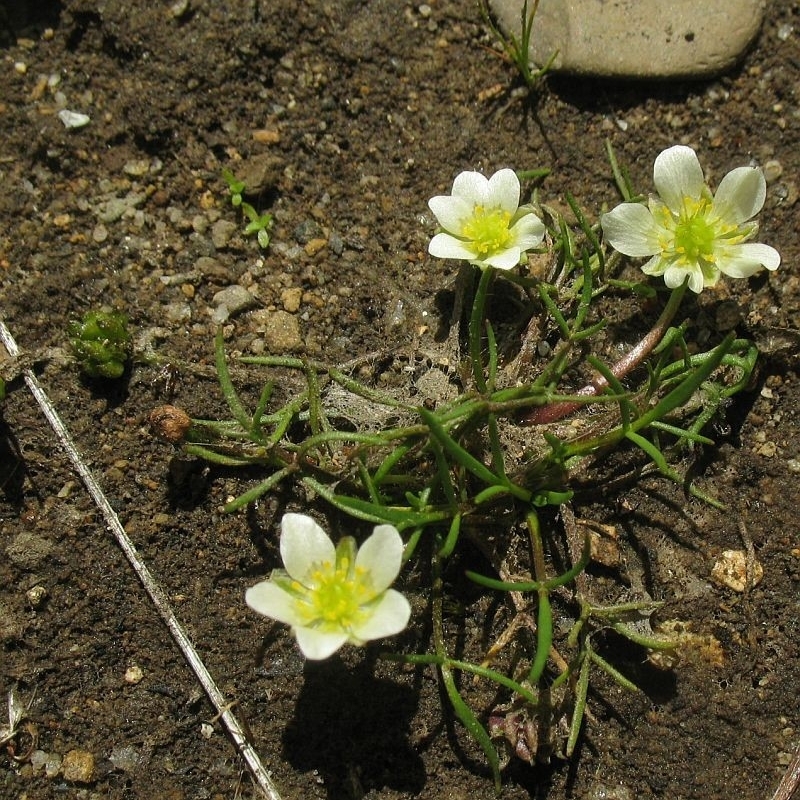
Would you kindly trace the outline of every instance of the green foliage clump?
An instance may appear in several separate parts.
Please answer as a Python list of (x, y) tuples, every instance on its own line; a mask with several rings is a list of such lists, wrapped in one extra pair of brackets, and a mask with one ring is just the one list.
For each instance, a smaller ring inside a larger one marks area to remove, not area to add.
[(115, 311), (88, 311), (81, 320), (71, 321), (68, 328), (70, 345), (83, 373), (89, 377), (116, 379), (122, 376), (127, 362), (131, 355), (131, 337), (127, 327), (128, 319), (123, 313)]

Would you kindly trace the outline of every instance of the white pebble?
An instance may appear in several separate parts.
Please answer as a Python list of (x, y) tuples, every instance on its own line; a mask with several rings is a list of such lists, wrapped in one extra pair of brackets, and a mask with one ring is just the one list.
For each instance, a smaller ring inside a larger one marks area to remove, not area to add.
[(79, 128), (84, 127), (90, 123), (90, 117), (84, 114), (78, 112), (74, 112), (67, 109), (63, 109), (58, 113), (58, 117), (67, 129)]

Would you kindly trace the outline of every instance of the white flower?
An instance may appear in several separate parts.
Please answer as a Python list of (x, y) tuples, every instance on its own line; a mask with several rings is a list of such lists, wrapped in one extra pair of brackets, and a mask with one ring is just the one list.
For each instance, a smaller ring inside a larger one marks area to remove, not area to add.
[(695, 293), (718, 282), (721, 272), (733, 278), (746, 278), (765, 268), (775, 270), (780, 264), (780, 255), (773, 247), (759, 243), (746, 243), (757, 234), (758, 224), (750, 221), (762, 208), (766, 195), (766, 182), (760, 168), (743, 167), (732, 170), (722, 180), (714, 197), (706, 184), (701, 167), (694, 151), (687, 146), (673, 146), (658, 155), (654, 167), (654, 182), (660, 197), (651, 197), (647, 206), (637, 203), (623, 203), (600, 218), (606, 241), (619, 252), (632, 257), (652, 257), (642, 268), (647, 275), (662, 276), (670, 289), (682, 285), (688, 277), (688, 287)]
[(379, 525), (358, 550), (353, 537), (344, 537), (336, 547), (321, 527), (307, 515), (288, 513), (282, 518), (280, 548), (285, 570), (274, 569), (270, 578), (248, 589), (245, 596), (247, 604), (257, 612), (291, 626), (303, 654), (310, 659), (326, 659), (347, 642), (358, 645), (403, 631), (410, 617), (410, 605), (403, 595), (389, 587), (400, 571), (403, 545), (399, 532), (392, 525)]
[(513, 268), (521, 262), (523, 253), (541, 243), (545, 233), (544, 225), (528, 206), (520, 207), (520, 182), (512, 169), (502, 169), (488, 179), (478, 172), (464, 171), (455, 178), (450, 196), (437, 196), (430, 199), (428, 204), (443, 230), (434, 236), (429, 245), (429, 253), (435, 257), (467, 260), (481, 268), (490, 267), (505, 270)]

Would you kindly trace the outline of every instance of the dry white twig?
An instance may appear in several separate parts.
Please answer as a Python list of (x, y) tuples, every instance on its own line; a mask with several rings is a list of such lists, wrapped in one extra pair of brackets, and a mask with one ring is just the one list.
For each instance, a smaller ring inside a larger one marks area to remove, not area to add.
[[(241, 725), (230, 709), (230, 704), (222, 694), (173, 611), (166, 594), (143, 561), (92, 473), (81, 456), (68, 430), (33, 372), (30, 368), (22, 368), (22, 375), (24, 380), (57, 436), (62, 447), (66, 452), (123, 551), (209, 698), (257, 784), (269, 800), (282, 800), (278, 792), (255, 750), (247, 738)], [(13, 360), (19, 356), (19, 348), (4, 321), (0, 318), (0, 339)]]

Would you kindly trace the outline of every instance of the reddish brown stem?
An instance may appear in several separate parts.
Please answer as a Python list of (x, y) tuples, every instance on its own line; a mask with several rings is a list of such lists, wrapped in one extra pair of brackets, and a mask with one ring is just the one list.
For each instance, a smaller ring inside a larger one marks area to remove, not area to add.
[[(621, 358), (609, 369), (616, 379), (622, 379), (636, 367), (640, 365), (662, 339), (676, 313), (686, 288), (685, 284), (673, 291), (667, 304), (652, 329), (639, 341), (635, 347)], [(587, 404), (579, 401), (558, 401), (535, 408), (522, 417), (521, 425), (538, 425), (557, 422)], [(580, 397), (595, 397), (608, 388), (608, 380), (599, 374), (591, 382), (574, 394)]]

